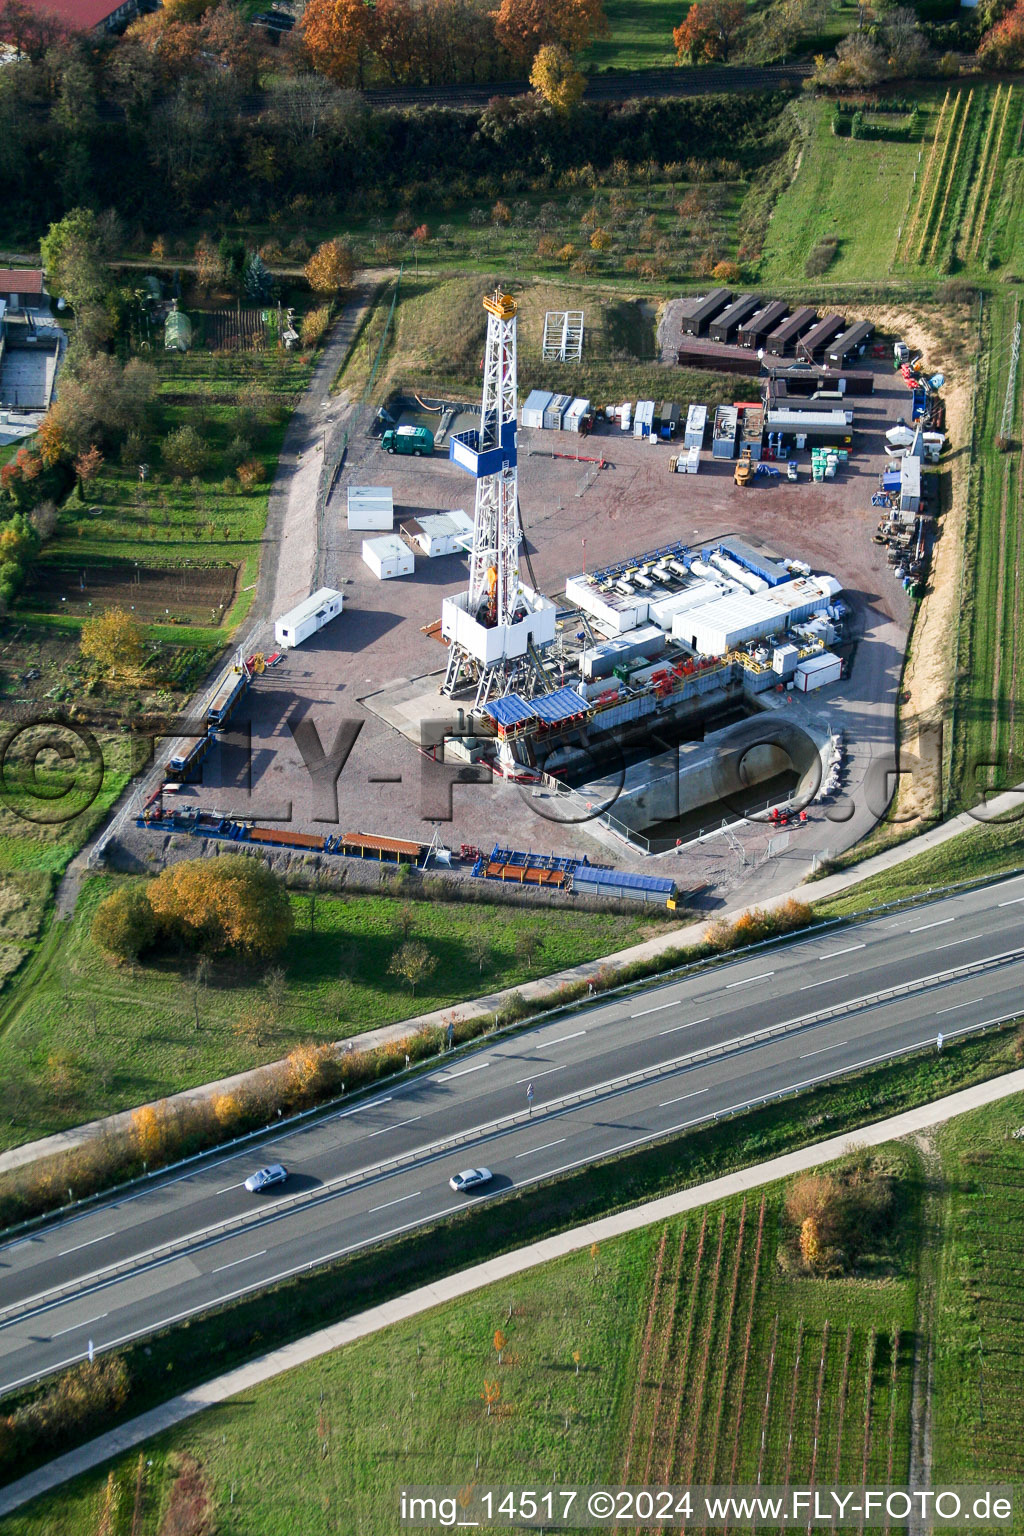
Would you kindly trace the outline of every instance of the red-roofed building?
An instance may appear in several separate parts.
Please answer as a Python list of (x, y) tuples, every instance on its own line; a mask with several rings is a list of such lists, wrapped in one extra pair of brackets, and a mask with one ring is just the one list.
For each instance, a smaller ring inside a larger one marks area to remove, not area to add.
[(138, 14), (138, 0), (34, 0), (33, 9), (47, 12), (70, 30), (84, 32), (101, 30), (112, 31), (126, 24)]
[(0, 301), (4, 302), (10, 310), (29, 309), (34, 310), (48, 308), (49, 300), (44, 288), (44, 275), (42, 269), (0, 269)]

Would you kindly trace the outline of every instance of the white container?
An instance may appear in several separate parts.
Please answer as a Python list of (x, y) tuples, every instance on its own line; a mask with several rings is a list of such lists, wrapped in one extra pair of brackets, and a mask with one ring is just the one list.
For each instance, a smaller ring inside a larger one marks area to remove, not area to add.
[(622, 431), (629, 432), (631, 427), (632, 413), (632, 403), (626, 402), (620, 407), (620, 427)]
[(840, 658), (829, 652), (824, 652), (799, 663), (795, 669), (794, 682), (797, 691), (806, 692), (837, 682), (841, 676), (842, 664)]
[(364, 562), (379, 580), (386, 580), (412, 574), (414, 570), (414, 553), (401, 538), (393, 534), (386, 537), (362, 541), (362, 557)]
[(685, 425), (683, 443), (684, 447), (688, 449), (695, 447), (699, 450), (703, 445), (707, 421), (707, 405), (694, 403), (689, 406)]
[(348, 490), (347, 517), (349, 529), (355, 531), (392, 531), (394, 524), (393, 494), (390, 487), (349, 486)]
[(472, 539), (473, 521), (464, 510), (456, 510), (445, 513), (427, 515), (401, 525), (402, 535), (408, 543), (430, 559), (452, 554), (465, 552)]
[(533, 390), (528, 397), (522, 408), (522, 426), (539, 429), (543, 427), (544, 412), (550, 404), (554, 397), (552, 391)]
[(322, 588), (280, 618), (275, 621), (275, 641), (280, 648), (296, 647), (340, 614), (343, 607), (343, 593), (334, 589)]

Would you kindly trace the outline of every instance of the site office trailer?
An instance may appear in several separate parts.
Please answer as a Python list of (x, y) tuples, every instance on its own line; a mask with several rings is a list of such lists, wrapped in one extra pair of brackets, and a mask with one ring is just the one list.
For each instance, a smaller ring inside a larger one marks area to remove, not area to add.
[(840, 681), (842, 670), (841, 659), (830, 652), (824, 652), (798, 663), (794, 675), (794, 685), (797, 691), (807, 692)]
[(362, 559), (378, 580), (386, 580), (412, 574), (414, 570), (414, 553), (400, 536), (392, 534), (378, 539), (367, 539), (362, 542)]
[(682, 325), (682, 334), (700, 337), (707, 335), (711, 321), (728, 306), (732, 298), (731, 290), (720, 288), (712, 291), (693, 306), (685, 306), (689, 313), (684, 310)]
[(275, 624), (275, 640), (278, 646), (284, 648), (297, 646), (342, 613), (343, 605), (343, 593), (334, 589), (322, 588), (277, 620)]

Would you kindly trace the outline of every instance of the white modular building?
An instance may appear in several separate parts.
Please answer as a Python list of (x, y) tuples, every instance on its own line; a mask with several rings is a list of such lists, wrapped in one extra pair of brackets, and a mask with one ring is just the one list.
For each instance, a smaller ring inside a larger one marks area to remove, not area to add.
[(566, 583), (567, 600), (590, 614), (604, 634), (617, 635), (629, 632), (648, 620), (649, 599), (641, 590), (631, 590), (629, 583), (599, 583), (587, 575), (571, 577)]
[(534, 389), (529, 395), (523, 405), (521, 414), (523, 426), (540, 429), (544, 427), (544, 414), (554, 397), (553, 392)]
[(577, 397), (572, 402), (565, 414), (562, 425), (563, 430), (579, 433), (581, 429), (581, 424), (584, 418), (590, 415), (591, 403), (588, 399)]
[(704, 656), (718, 656), (745, 642), (780, 633), (829, 605), (842, 589), (836, 578), (826, 575), (819, 577), (799, 577), (762, 593), (733, 593), (688, 612), (676, 614), (672, 626), (673, 636)]
[(414, 554), (406, 542), (395, 533), (381, 538), (362, 540), (362, 559), (378, 580), (386, 580), (410, 574), (414, 572)]
[(840, 681), (842, 666), (840, 658), (827, 651), (799, 662), (795, 670), (794, 685), (798, 691), (807, 692)]
[(356, 531), (392, 531), (394, 524), (393, 494), (390, 487), (349, 486), (348, 491), (347, 515), (348, 529)]
[(275, 622), (275, 641), (280, 648), (295, 647), (321, 629), (334, 618), (341, 614), (343, 606), (343, 594), (335, 589), (323, 588), (318, 590)]
[(707, 421), (707, 405), (693, 402), (688, 409), (684, 433), (683, 443), (685, 448), (690, 449), (695, 448), (699, 450), (703, 447)]
[(402, 537), (413, 549), (432, 559), (451, 554), (467, 552), (472, 545), (473, 519), (462, 509), (436, 514), (430, 514), (402, 523), (400, 529)]

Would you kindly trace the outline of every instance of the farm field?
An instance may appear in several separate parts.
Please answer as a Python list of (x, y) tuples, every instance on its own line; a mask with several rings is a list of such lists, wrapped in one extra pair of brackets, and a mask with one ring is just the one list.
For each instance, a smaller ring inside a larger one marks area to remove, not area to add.
[[(110, 967), (89, 938), (92, 913), (112, 882), (99, 876), (84, 883), (69, 930), (60, 929), (25, 986), (10, 996), (0, 1034), (0, 1146), (7, 1146), (281, 1057), (307, 1040), (331, 1041), (522, 981), (640, 942), (659, 929), (645, 917), (398, 900), (383, 896), (317, 900), (314, 931), (310, 932), (308, 896), (293, 895), (296, 931), (288, 946), (281, 1003), (273, 1030), (255, 1037), (237, 1022), (265, 994), (265, 977), (249, 968), (220, 962), (195, 997), (189, 967), (169, 962), (116, 970)], [(393, 953), (407, 939), (425, 942), (437, 965), (412, 998), (407, 984), (386, 971)], [(491, 943), (482, 955), (472, 946), (484, 923)]]
[[(210, 1506), (236, 1535), (355, 1530), (377, 1536), (394, 1528), (397, 1489), (409, 1484), (506, 1483), (512, 1467), (520, 1484), (672, 1481), (898, 1485), (908, 1476), (914, 1357), (934, 1339), (938, 1362), (932, 1477), (936, 1486), (1002, 1480), (1021, 1474), (1016, 1385), (1019, 1379), (1016, 1228), (1024, 1199), (1024, 1146), (1006, 1138), (1024, 1115), (1019, 1097), (948, 1123), (925, 1150), (901, 1143), (878, 1149), (876, 1168), (895, 1180), (893, 1237), (865, 1255), (854, 1277), (818, 1280), (779, 1265), (780, 1245), (789, 1241), (784, 1185), (702, 1210), (545, 1266), (327, 1356), (147, 1444), (144, 1448), (9, 1519), (11, 1536), (67, 1536), (100, 1531), (113, 1502), (131, 1509), (138, 1478), (142, 1488), (139, 1536), (155, 1533), (173, 1481), (185, 1471), (199, 1478)], [(921, 1222), (921, 1181), (926, 1165), (942, 1211), (934, 1230)], [(938, 1276), (937, 1305), (921, 1305), (917, 1280), (926, 1262)], [(274, 1453), (267, 1451), (265, 1424), (275, 1424)], [(979, 1377), (978, 1327), (985, 1343)]]

